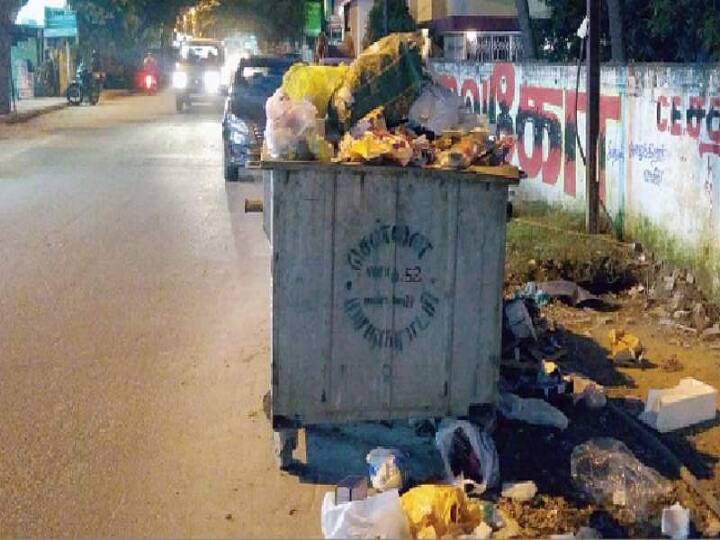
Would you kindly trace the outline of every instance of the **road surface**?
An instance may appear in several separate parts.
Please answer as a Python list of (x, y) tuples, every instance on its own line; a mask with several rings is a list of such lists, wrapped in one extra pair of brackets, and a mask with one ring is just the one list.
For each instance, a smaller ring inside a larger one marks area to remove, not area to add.
[(320, 503), (326, 489), (278, 471), (273, 463), (270, 426), (262, 411), (262, 397), (269, 385), (269, 249), (262, 230), (262, 214), (244, 215), (244, 198), (262, 196), (260, 183), (224, 184), (221, 165), (220, 112), (210, 109), (178, 116), (171, 96), (139, 96), (107, 101), (95, 108), (68, 109), (19, 125), (0, 127), (0, 461), (0, 536), (306, 537), (319, 535)]

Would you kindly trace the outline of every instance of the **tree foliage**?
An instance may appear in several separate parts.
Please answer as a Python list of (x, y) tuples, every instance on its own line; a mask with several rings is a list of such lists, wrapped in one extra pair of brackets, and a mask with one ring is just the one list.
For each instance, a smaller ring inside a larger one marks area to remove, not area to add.
[[(720, 0), (621, 0), (623, 36), (627, 61), (638, 62), (708, 62), (720, 60)], [(582, 0), (545, 0), (553, 15), (546, 20), (532, 22), (538, 45), (538, 54), (541, 58), (552, 61), (573, 61), (577, 59), (580, 41), (575, 34), (585, 15), (586, 2)], [(608, 61), (611, 56), (609, 24), (607, 11), (603, 9), (603, 34), (601, 39), (603, 60)]]
[[(391, 33), (398, 32), (407, 32), (416, 30), (416, 24), (409, 11), (406, 0), (374, 0), (374, 4), (369, 13), (367, 29), (366, 33), (363, 39), (363, 46), (366, 47), (385, 36)], [(387, 11), (387, 27), (386, 24), (386, 16), (385, 11)]]
[(271, 42), (279, 42), (287, 40), (294, 42), (300, 41), (304, 34), (306, 10), (306, 0), (221, 0), (213, 12), (216, 22), (218, 35), (226, 35), (237, 31), (250, 32), (254, 33), (260, 41)]

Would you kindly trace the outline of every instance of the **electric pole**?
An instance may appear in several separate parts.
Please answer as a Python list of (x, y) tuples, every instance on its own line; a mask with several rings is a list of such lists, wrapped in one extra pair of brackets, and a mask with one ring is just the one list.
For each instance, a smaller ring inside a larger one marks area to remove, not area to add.
[(587, 0), (587, 15), (589, 19), (589, 31), (587, 47), (587, 112), (586, 147), (587, 151), (586, 174), (586, 197), (587, 201), (586, 226), (588, 234), (597, 234), (599, 230), (599, 189), (598, 166), (599, 111), (600, 103), (600, 58), (601, 0)]

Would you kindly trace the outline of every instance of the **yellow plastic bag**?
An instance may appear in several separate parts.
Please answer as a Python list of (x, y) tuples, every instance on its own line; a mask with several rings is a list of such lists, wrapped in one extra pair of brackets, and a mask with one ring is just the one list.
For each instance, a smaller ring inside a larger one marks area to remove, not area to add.
[(612, 355), (615, 361), (638, 361), (642, 360), (643, 346), (639, 338), (622, 330), (616, 330), (614, 329), (610, 331), (608, 336), (611, 348)]
[(471, 533), (482, 521), (482, 508), (478, 503), (469, 499), (462, 488), (451, 486), (429, 485), (423, 485), (410, 490), (401, 497), (403, 509), (408, 519), (413, 537), (426, 539), (441, 538), (447, 535), (454, 536)]
[(307, 99), (315, 105), (319, 118), (324, 118), (327, 112), (327, 107), (333, 93), (341, 84), (345, 75), (349, 68), (345, 65), (335, 66), (311, 66), (298, 63), (292, 66), (284, 75), (282, 87), (283, 91), (293, 100), (300, 100)]

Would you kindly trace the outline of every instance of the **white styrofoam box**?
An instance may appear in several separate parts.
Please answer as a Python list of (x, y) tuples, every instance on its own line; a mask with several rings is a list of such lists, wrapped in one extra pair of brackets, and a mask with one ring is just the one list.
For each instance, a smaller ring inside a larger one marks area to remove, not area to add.
[(685, 378), (675, 387), (661, 390), (650, 389), (645, 409), (639, 418), (646, 424), (662, 433), (672, 431), (715, 418), (716, 413), (717, 389), (693, 378)]

